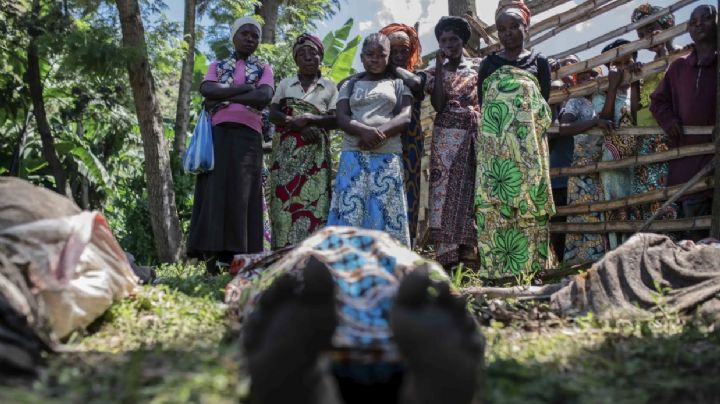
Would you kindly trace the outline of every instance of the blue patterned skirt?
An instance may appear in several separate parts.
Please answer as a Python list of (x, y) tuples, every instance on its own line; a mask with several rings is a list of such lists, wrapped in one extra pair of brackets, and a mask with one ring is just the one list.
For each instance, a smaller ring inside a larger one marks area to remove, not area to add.
[(327, 224), (331, 225), (350, 226), (368, 229), (385, 231), (401, 243), (410, 247), (410, 240), (406, 198), (404, 185), (402, 156), (390, 153), (385, 154), (359, 151), (342, 151)]

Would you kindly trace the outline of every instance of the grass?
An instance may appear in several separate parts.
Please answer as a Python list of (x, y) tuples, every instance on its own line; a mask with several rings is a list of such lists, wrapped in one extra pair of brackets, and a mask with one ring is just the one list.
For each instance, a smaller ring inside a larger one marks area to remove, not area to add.
[[(720, 332), (698, 320), (684, 319), (660, 309), (655, 317), (640, 321), (606, 322), (589, 316), (573, 319), (556, 318), (541, 304), (476, 302), (472, 306), (482, 323), (487, 345), (482, 396), (484, 403), (720, 403)], [(175, 265), (158, 268), (158, 285), (145, 287), (141, 295), (116, 304), (84, 333), (71, 336), (68, 345), (73, 351), (48, 357), (48, 366), (42, 377), (31, 385), (0, 389), (0, 403), (127, 403), (131, 402), (172, 403), (184, 402), (219, 403), (243, 402), (247, 398), (248, 382), (236, 331), (227, 320), (221, 299), (224, 286), (231, 277), (206, 278), (198, 266)], [(463, 271), (452, 280), (459, 285), (475, 281), (470, 273)]]

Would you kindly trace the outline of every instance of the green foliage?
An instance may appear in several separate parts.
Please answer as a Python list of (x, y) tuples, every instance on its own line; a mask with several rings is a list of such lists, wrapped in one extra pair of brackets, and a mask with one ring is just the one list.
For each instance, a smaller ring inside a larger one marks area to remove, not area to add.
[(349, 33), (355, 21), (351, 17), (341, 28), (333, 32), (328, 33), (323, 40), (326, 50), (323, 62), (325, 74), (337, 83), (341, 81), (345, 78), (355, 73), (355, 71), (352, 66), (354, 60), (362, 39), (360, 35), (348, 41)]

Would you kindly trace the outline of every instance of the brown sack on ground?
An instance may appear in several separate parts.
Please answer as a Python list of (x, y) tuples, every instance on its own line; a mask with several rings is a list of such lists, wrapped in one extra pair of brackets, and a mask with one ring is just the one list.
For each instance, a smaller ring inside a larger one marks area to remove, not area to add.
[(65, 197), (47, 189), (36, 186), (24, 180), (14, 177), (0, 177), (0, 231), (16, 225), (44, 219), (59, 218), (79, 214), (82, 210), (70, 200)]
[(666, 236), (654, 234), (637, 234), (621, 246), (609, 253), (586, 273), (577, 276), (566, 286), (551, 295), (551, 308), (564, 314), (579, 314), (591, 311), (602, 317), (640, 317), (648, 315), (652, 309), (661, 304), (667, 309), (687, 314), (696, 309), (716, 320), (720, 319), (720, 249), (709, 245), (697, 245), (690, 243), (679, 245)]

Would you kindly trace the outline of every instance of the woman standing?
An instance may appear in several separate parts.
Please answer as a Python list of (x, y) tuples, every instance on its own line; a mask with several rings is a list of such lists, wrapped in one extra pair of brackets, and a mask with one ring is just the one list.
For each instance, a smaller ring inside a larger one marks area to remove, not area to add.
[(476, 231), (473, 216), (473, 191), (475, 184), (475, 164), (478, 112), (477, 83), (479, 60), (464, 58), (463, 49), (471, 34), (469, 23), (460, 17), (442, 17), (434, 29), (440, 48), (437, 53), (434, 67), (427, 70), (427, 82), (426, 91), (430, 94), (433, 107), (437, 113), (434, 123), (431, 150), (430, 175), (429, 218), (430, 236), (436, 247), (436, 260), (448, 268), (462, 260), (474, 258), (474, 248), (476, 241)]
[(388, 70), (390, 42), (386, 35), (375, 33), (368, 36), (363, 43), (361, 57), (365, 72), (359, 76), (346, 81), (340, 89), (337, 106), (337, 124), (344, 131), (343, 146), (327, 225), (352, 226), (386, 231), (404, 245), (409, 246), (410, 242), (401, 156), (402, 146), (399, 136), (406, 130), (409, 123), (412, 98), (411, 92), (400, 79), (394, 78)]
[[(612, 132), (616, 125), (612, 120), (600, 119), (589, 97), (573, 97), (566, 102), (559, 114), (560, 126), (560, 136), (574, 136), (574, 148), (572, 166), (584, 166), (599, 162), (602, 155), (603, 135), (586, 134), (589, 129), (596, 127), (603, 129), (606, 133)], [(607, 247), (607, 238), (601, 234), (589, 234), (571, 233), (566, 236), (563, 260), (565, 264), (580, 264), (597, 261), (604, 255)], [(599, 202), (603, 200), (603, 191), (599, 173), (590, 173), (584, 175), (568, 177), (567, 198), (567, 205), (574, 204)], [(567, 223), (596, 223), (603, 220), (603, 213), (596, 212), (580, 215), (568, 216)], [(602, 75), (602, 70), (598, 68), (590, 71), (577, 74), (577, 84), (581, 84)]]
[(536, 273), (549, 267), (551, 260), (549, 245), (549, 219), (555, 211), (550, 184), (548, 143), (545, 133), (551, 122), (550, 109), (546, 101), (550, 87), (550, 68), (547, 58), (523, 48), (530, 20), (530, 12), (521, 0), (502, 4), (495, 15), (498, 36), (504, 50), (485, 59), (480, 68), (478, 91), (482, 96), (482, 116), (478, 142), (476, 205), (477, 236), (481, 266), (485, 276), (513, 275), (525, 283)]
[(411, 112), (411, 121), (409, 127), (400, 137), (402, 142), (405, 179), (405, 188), (408, 207), (408, 217), (411, 240), (415, 240), (420, 203), (421, 160), (423, 155), (424, 145), (424, 134), (421, 124), (421, 107), (424, 96), (424, 88), (426, 81), (426, 75), (422, 72), (414, 72), (421, 62), (421, 45), (416, 30), (408, 25), (393, 23), (381, 29), (379, 32), (389, 37), (391, 47), (390, 56), (390, 69), (396, 77), (401, 78), (406, 86), (411, 90), (414, 100)]
[[(665, 187), (668, 173), (668, 162), (638, 166), (633, 168), (632, 189), (632, 194), (640, 194)], [(644, 78), (642, 82), (639, 94), (640, 105), (637, 114), (637, 125), (645, 127), (655, 127), (659, 125), (650, 112), (650, 96), (655, 90), (665, 75), (665, 70)], [(637, 149), (638, 155), (645, 155), (669, 150), (667, 135), (659, 134), (643, 136), (638, 139)], [(659, 32), (674, 27), (675, 21), (673, 14), (669, 14), (652, 23), (637, 29), (639, 39), (649, 37)], [(633, 219), (640, 220), (650, 218), (661, 206), (662, 202), (657, 202), (647, 205), (637, 206), (630, 212)], [(662, 11), (661, 7), (651, 5), (647, 3), (639, 6), (632, 13), (631, 21), (634, 23)], [(664, 57), (670, 52), (676, 50), (671, 41), (651, 47), (649, 50), (655, 53), (655, 60)], [(670, 205), (660, 218), (673, 219), (677, 217), (677, 207)]]
[(253, 54), (258, 47), (261, 29), (260, 24), (251, 17), (237, 19), (231, 30), (231, 40), (235, 52), (228, 58), (211, 64), (200, 89), (212, 114), (214, 159), (215, 166), (213, 171), (197, 176), (195, 195), (188, 242), (188, 255), (206, 259), (207, 272), (217, 274), (216, 259), (230, 263), (233, 254), (259, 252), (263, 250), (263, 226), (261, 170), (262, 166), (262, 120), (260, 112), (271, 100), (274, 86), (272, 67), (259, 61)]
[(299, 74), (283, 79), (279, 84), (271, 105), (270, 119), (277, 127), (277, 132), (273, 139), (273, 149), (270, 169), (272, 241), (275, 249), (298, 243), (323, 226), (327, 219), (330, 200), (330, 154), (328, 130), (336, 125), (335, 110), (337, 91), (335, 83), (319, 74), (325, 48), (320, 38), (307, 34), (301, 34), (293, 45), (293, 55)]

